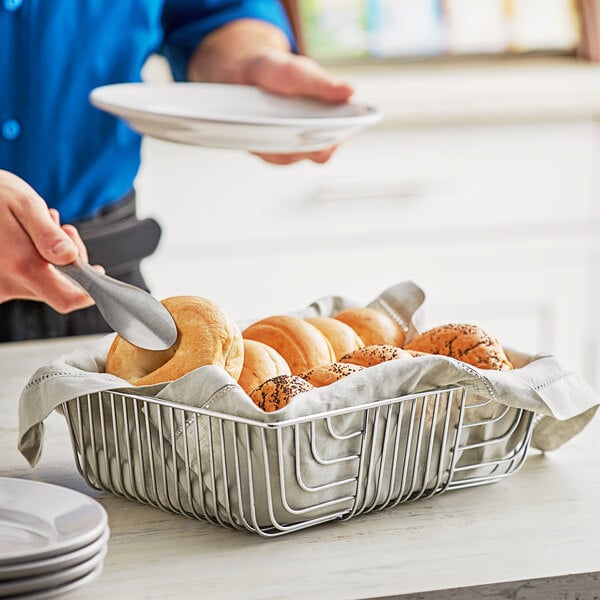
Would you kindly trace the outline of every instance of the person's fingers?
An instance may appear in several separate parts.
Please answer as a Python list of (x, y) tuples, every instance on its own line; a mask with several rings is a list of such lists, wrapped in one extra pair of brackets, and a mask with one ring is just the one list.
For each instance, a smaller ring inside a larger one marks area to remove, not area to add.
[[(252, 83), (264, 89), (280, 95), (306, 97), (334, 103), (342, 103), (348, 101), (353, 92), (353, 88), (348, 84), (335, 79), (324, 69), (314, 61), (306, 57), (293, 55), (288, 52), (276, 50), (266, 50), (256, 54), (253, 58), (250, 70), (250, 79)], [(326, 163), (337, 149), (336, 145), (329, 148), (315, 152), (288, 154), (256, 153), (264, 160), (272, 164), (283, 165), (289, 165), (302, 160), (308, 160), (318, 163)]]
[[(31, 299), (44, 302), (60, 313), (67, 313), (94, 305), (94, 301), (85, 290), (39, 256), (27, 262), (27, 267), (20, 272), (24, 280), (27, 292), (18, 296), (25, 299)], [(100, 267), (101, 273), (105, 270)]]
[(320, 151), (306, 153), (284, 154), (254, 153), (260, 158), (269, 163), (279, 165), (288, 165), (293, 164), (302, 160), (309, 160), (321, 164), (327, 162), (331, 157), (337, 148), (337, 144), (336, 146)]
[(330, 148), (320, 151), (310, 153), (304, 157), (316, 163), (324, 163), (328, 161), (336, 150), (338, 146), (335, 146)]
[(75, 301), (69, 302), (64, 296), (58, 297), (56, 302), (53, 302), (52, 295), (48, 294), (45, 298), (41, 298), (36, 292), (31, 291), (27, 291), (19, 295), (19, 299), (26, 300), (30, 300), (38, 302), (42, 302), (46, 304), (56, 311), (62, 314), (66, 314), (93, 306), (95, 301), (88, 295), (83, 296), (81, 300), (77, 299)]
[(75, 244), (78, 248), (79, 254), (87, 263), (88, 259), (87, 249), (75, 226), (68, 224), (61, 226), (60, 215), (57, 209), (49, 208), (48, 211), (51, 218), (54, 223), (62, 228), (63, 230)]
[[(87, 262), (89, 262), (89, 258), (88, 256), (87, 249), (76, 227), (69, 224), (63, 225), (63, 229), (76, 244), (79, 250), (80, 256)], [(95, 264), (97, 265), (91, 265), (93, 268), (103, 274), (105, 274), (105, 268), (101, 265)]]
[(16, 299), (43, 301), (58, 311), (64, 313), (92, 305), (93, 301), (85, 291), (51, 265), (74, 261), (81, 248), (85, 251), (83, 244), (74, 231), (67, 227), (65, 231), (60, 225), (60, 214), (54, 209), (49, 209), (41, 197), (26, 182), (9, 172), (0, 169), (0, 302)]
[[(25, 279), (28, 293), (23, 294), (26, 298), (45, 302), (59, 312), (64, 313), (93, 305), (93, 300), (82, 288), (60, 273), (39, 255), (26, 261), (26, 267), (21, 269), (21, 274)], [(80, 254), (87, 260), (87, 251), (75, 227), (71, 225), (66, 225), (61, 228), (78, 248)], [(54, 224), (60, 226), (60, 216), (58, 210), (50, 208), (48, 213)]]
[[(66, 224), (62, 226), (63, 230), (76, 245), (79, 252), (79, 256), (83, 258), (87, 263), (89, 259), (86, 247), (76, 227), (70, 224)], [(50, 208), (49, 212), (52, 219), (57, 225), (60, 225), (60, 217), (59, 213), (56, 209)], [(95, 269), (102, 273), (106, 273), (104, 267), (97, 265), (93, 265)]]
[(70, 224), (66, 224), (62, 226), (63, 230), (75, 244), (77, 247), (79, 252), (79, 256), (83, 258), (87, 263), (89, 259), (88, 256), (87, 249), (76, 227)]
[(252, 153), (266, 162), (273, 164), (280, 165), (289, 165), (297, 162), (302, 159), (295, 154), (280, 154), (258, 153)]
[(57, 311), (61, 313), (67, 313), (94, 305), (94, 300), (80, 287), (54, 268), (53, 266), (46, 263), (48, 271), (44, 276), (48, 284), (42, 289), (38, 288), (34, 290), (38, 297)]
[[(70, 224), (66, 224), (61, 226), (63, 230), (75, 244), (77, 247), (79, 252), (79, 256), (83, 258), (87, 263), (89, 260), (87, 249), (76, 227)], [(60, 226), (60, 216), (58, 211), (54, 208), (50, 208), (49, 213), (54, 223)], [(97, 265), (98, 269), (103, 273), (105, 272), (103, 267)]]
[(20, 278), (24, 283), (25, 293), (20, 293), (19, 297), (25, 299), (31, 299), (45, 302), (59, 313), (66, 313), (93, 305), (94, 301), (83, 289), (39, 256), (35, 256), (22, 265), (19, 274)]
[(327, 71), (311, 59), (281, 51), (264, 51), (253, 57), (250, 69), (250, 78), (253, 84), (272, 92), (288, 96), (306, 97), (334, 103), (346, 102), (354, 92), (350, 84), (333, 78)]
[(11, 211), (32, 241), (40, 255), (48, 261), (55, 264), (67, 264), (75, 260), (79, 252), (77, 246), (65, 231), (56, 223), (52, 214), (42, 199), (33, 192), (21, 196), (18, 202), (11, 204)]
[(48, 211), (53, 221), (56, 225), (60, 226), (60, 216), (58, 210), (57, 210), (53, 208), (49, 208)]

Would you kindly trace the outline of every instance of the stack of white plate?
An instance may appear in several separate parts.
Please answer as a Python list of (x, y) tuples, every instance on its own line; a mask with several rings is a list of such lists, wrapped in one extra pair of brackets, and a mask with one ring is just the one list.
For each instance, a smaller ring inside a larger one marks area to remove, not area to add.
[(66, 488), (34, 481), (6, 478), (0, 478), (0, 598), (11, 597), (33, 599), (51, 598), (68, 592), (91, 581), (100, 574), (106, 553), (109, 534), (107, 515), (102, 506), (90, 497)]

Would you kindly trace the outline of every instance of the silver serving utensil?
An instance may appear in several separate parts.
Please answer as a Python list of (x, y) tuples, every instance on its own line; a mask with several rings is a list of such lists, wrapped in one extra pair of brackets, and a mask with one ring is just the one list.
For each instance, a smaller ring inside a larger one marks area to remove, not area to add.
[(164, 350), (171, 347), (177, 339), (177, 330), (172, 316), (160, 302), (148, 293), (138, 287), (121, 282), (97, 271), (79, 257), (75, 262), (67, 265), (55, 265), (57, 269), (68, 276), (78, 284), (94, 299), (99, 310), (110, 326), (127, 341), (141, 348), (152, 350)]

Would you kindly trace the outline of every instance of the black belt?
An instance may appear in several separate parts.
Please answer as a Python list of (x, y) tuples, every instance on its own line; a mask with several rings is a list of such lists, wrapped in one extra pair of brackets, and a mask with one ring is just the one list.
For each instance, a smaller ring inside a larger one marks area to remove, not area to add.
[(140, 260), (152, 254), (157, 248), (161, 235), (160, 225), (153, 218), (138, 219), (136, 213), (135, 192), (132, 191), (122, 199), (103, 208), (98, 214), (91, 218), (83, 221), (73, 223), (77, 228), (87, 248), (90, 264), (101, 264), (110, 275), (116, 276), (128, 272), (139, 264)]

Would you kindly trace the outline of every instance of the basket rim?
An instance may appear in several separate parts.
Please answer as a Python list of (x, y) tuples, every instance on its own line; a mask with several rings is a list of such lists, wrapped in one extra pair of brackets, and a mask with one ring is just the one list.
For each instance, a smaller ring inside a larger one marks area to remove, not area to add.
[[(462, 389), (459, 401), (464, 402), (467, 389), (463, 386), (457, 385), (451, 385), (403, 395), (393, 398), (387, 398), (367, 403), (319, 412), (276, 421), (267, 421), (234, 415), (200, 407), (196, 407), (157, 397), (147, 396), (126, 392), (113, 391), (109, 390), (80, 395), (64, 402), (64, 405), (95, 396), (100, 396), (106, 394), (139, 401), (163, 407), (175, 409), (195, 414), (268, 429), (276, 429), (289, 426), (371, 409), (375, 409), (392, 404), (411, 401), (416, 399), (443, 394), (454, 394)], [(275, 413), (263, 413), (268, 416)]]

